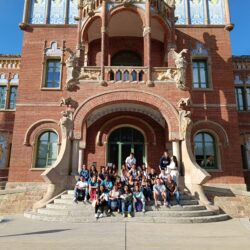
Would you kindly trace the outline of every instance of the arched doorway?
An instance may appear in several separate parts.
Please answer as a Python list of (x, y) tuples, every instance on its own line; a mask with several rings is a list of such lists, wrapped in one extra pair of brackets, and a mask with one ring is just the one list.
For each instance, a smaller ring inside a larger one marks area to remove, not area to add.
[(137, 53), (133, 51), (125, 50), (121, 50), (123, 51), (120, 51), (114, 55), (112, 56), (111, 61), (111, 65), (114, 66), (142, 66), (142, 61), (141, 56)]
[(146, 159), (145, 154), (145, 140), (143, 134), (138, 130), (134, 128), (128, 127), (122, 127), (113, 131), (110, 135), (108, 139), (108, 163), (112, 163), (117, 165), (120, 172), (121, 166), (123, 164), (124, 164), (126, 157), (129, 156), (130, 152), (133, 152), (137, 161), (137, 166), (141, 166), (143, 162), (145, 162)]

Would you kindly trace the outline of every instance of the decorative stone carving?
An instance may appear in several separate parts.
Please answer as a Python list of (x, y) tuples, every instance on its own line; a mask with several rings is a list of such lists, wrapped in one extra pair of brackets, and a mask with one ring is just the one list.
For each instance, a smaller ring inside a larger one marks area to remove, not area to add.
[(95, 0), (84, 0), (83, 3), (85, 9), (86, 9), (89, 16), (91, 17), (95, 14), (94, 10), (95, 12)]
[(184, 49), (180, 52), (178, 53), (174, 50), (176, 49), (170, 49), (170, 52), (169, 52), (172, 56), (175, 62), (176, 67), (177, 69), (177, 73), (174, 78), (176, 82), (177, 88), (184, 90), (186, 90), (186, 69), (187, 63), (183, 55), (184, 54), (188, 52), (188, 50), (186, 49)]
[(59, 122), (59, 125), (61, 129), (62, 134), (62, 138), (72, 139), (71, 138), (73, 137), (73, 112), (68, 110), (69, 111), (62, 111), (61, 114), (62, 116)]
[(205, 48), (204, 47), (202, 43), (197, 42), (196, 45), (195, 49), (192, 50), (192, 56), (199, 56), (208, 57), (208, 50)]
[(60, 101), (60, 106), (66, 106), (70, 108), (76, 109), (78, 106), (78, 102), (73, 100), (71, 97), (67, 98), (66, 99), (62, 97)]
[(188, 106), (192, 103), (191, 102), (190, 98), (182, 98), (178, 103), (179, 110), (179, 114), (180, 130), (180, 134), (182, 139), (184, 140), (186, 137), (186, 132), (188, 128), (192, 123), (191, 116), (191, 112), (187, 110)]
[(151, 28), (149, 27), (144, 27), (143, 32), (143, 37), (148, 34), (151, 33)]
[(78, 62), (79, 58), (76, 53), (72, 52), (70, 49), (66, 49), (66, 51), (70, 53), (70, 55), (66, 61), (67, 75), (66, 83), (65, 88), (66, 89), (70, 91), (71, 91), (75, 88), (78, 83), (78, 79), (80, 71), (79, 72)]
[(51, 47), (46, 49), (45, 52), (46, 56), (49, 57), (61, 57), (62, 55), (62, 51), (58, 46), (57, 42), (56, 41), (52, 41), (54, 42), (51, 42)]
[(178, 73), (177, 75), (177, 70), (173, 69), (167, 69), (166, 71), (162, 72), (154, 72), (154, 80), (163, 81), (168, 81), (168, 80), (172, 81), (176, 81), (177, 79)]
[(79, 77), (79, 80), (100, 80), (101, 73), (100, 71), (92, 70), (85, 69), (83, 68)]

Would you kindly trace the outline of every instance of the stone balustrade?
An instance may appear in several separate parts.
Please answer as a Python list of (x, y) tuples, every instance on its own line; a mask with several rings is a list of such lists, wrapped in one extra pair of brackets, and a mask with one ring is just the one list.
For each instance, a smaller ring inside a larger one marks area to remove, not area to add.
[[(105, 82), (110, 83), (127, 82), (127, 83), (131, 82), (136, 83), (145, 83), (147, 79), (146, 79), (148, 71), (148, 67), (130, 66), (105, 66)], [(175, 82), (178, 72), (176, 68), (158, 67), (154, 67), (152, 70), (152, 79), (155, 83), (160, 82)], [(100, 81), (101, 79), (101, 67), (94, 66), (82, 67), (79, 78), (79, 82)]]

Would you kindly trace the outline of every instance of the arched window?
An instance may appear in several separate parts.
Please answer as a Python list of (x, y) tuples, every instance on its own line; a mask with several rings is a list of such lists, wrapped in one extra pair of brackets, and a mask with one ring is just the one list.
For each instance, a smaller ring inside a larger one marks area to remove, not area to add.
[(194, 140), (195, 144), (195, 148), (194, 153), (195, 153), (196, 161), (200, 166), (206, 169), (218, 169), (217, 159), (216, 150), (216, 143), (214, 137), (210, 134), (205, 132), (201, 132), (196, 135)]
[(37, 142), (37, 152), (36, 163), (35, 167), (39, 168), (43, 168), (51, 166), (56, 160), (57, 159), (58, 151), (58, 136), (55, 132), (51, 131), (46, 131), (39, 136)]

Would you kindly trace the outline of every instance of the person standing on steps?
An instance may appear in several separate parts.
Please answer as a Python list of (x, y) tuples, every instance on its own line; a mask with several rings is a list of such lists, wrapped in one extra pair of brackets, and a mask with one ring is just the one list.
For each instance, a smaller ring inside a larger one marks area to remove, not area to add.
[(129, 170), (131, 169), (133, 165), (136, 165), (136, 160), (134, 156), (134, 154), (132, 151), (129, 156), (126, 158), (125, 163), (127, 167), (128, 171)]
[(160, 163), (159, 165), (160, 171), (162, 170), (166, 171), (167, 170), (167, 166), (169, 165), (171, 161), (168, 150), (165, 150), (163, 154), (160, 159)]

